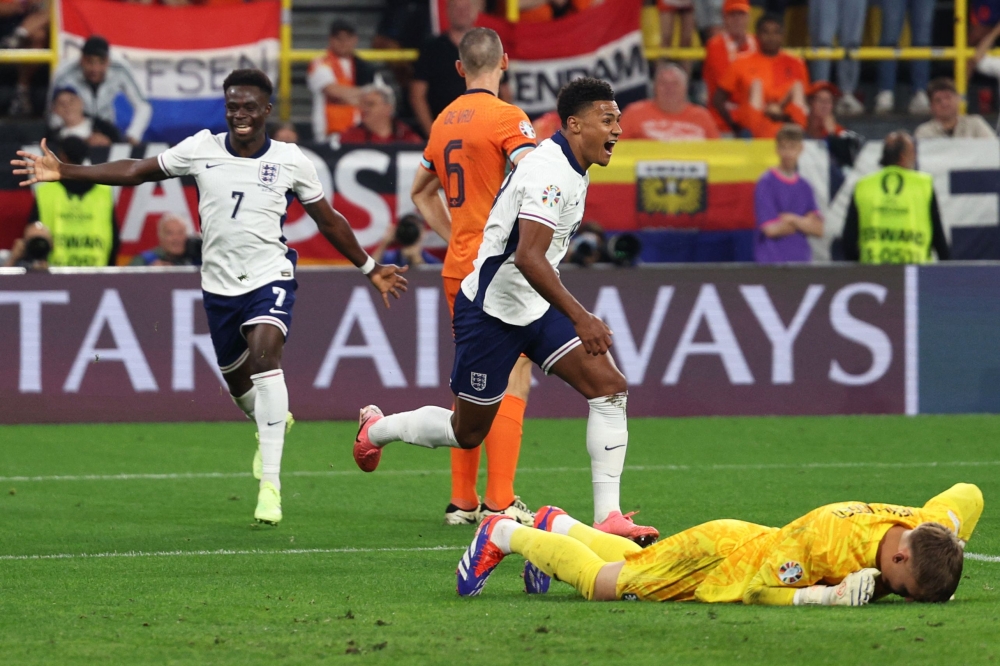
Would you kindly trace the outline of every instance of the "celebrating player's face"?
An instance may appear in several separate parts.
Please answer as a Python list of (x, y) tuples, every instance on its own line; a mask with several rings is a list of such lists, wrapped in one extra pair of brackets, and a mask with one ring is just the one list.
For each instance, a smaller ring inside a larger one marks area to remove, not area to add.
[(587, 112), (579, 116), (584, 159), (590, 164), (608, 166), (614, 148), (622, 129), (619, 123), (621, 117), (621, 113), (616, 102), (612, 101), (595, 101)]
[(248, 143), (259, 137), (264, 130), (265, 123), (272, 109), (266, 94), (255, 86), (232, 86), (225, 92), (226, 110), (226, 120), (232, 139), (244, 143)]

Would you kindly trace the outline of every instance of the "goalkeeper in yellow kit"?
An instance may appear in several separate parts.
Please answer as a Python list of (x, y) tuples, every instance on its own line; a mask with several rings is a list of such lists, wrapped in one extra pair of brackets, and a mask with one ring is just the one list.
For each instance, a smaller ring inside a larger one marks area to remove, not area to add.
[(497, 515), (483, 522), (457, 568), (458, 591), (463, 597), (479, 594), (493, 569), (509, 553), (525, 556), (525, 583), (528, 593), (547, 592), (551, 576), (572, 585), (588, 600), (697, 601), (776, 605), (814, 604), (860, 606), (891, 593), (916, 601), (942, 602), (952, 598), (961, 577), (964, 544), (971, 536), (984, 507), (980, 489), (973, 484), (957, 484), (918, 508), (856, 501), (825, 505), (778, 529), (735, 520), (716, 520), (685, 530), (642, 550), (629, 540), (600, 532), (571, 518), (563, 510), (549, 506), (537, 511), (534, 529)]

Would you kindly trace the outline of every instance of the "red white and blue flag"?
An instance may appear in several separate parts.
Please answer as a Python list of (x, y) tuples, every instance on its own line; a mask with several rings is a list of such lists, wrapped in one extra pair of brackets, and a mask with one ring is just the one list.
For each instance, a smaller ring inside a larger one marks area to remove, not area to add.
[[(90, 35), (101, 35), (110, 43), (112, 55), (128, 61), (141, 90), (153, 106), (153, 115), (144, 140), (175, 143), (202, 129), (225, 130), (222, 82), (232, 69), (250, 67), (261, 68), (275, 83), (278, 71), (280, 44), (280, 1), (270, 0), (228, 6), (172, 7), (126, 3), (109, 0), (60, 0), (58, 46), (61, 64), (77, 60), (84, 42)], [(122, 97), (116, 105), (119, 126), (127, 127), (132, 112)]]
[[(514, 103), (533, 117), (555, 109), (558, 90), (567, 82), (587, 75), (607, 81), (614, 87), (620, 107), (647, 96), (648, 66), (644, 56), (641, 23), (642, 0), (608, 0), (578, 13), (553, 21), (529, 23), (513, 23), (485, 14), (480, 15), (477, 25), (497, 30), (510, 59), (509, 78)], [(446, 29), (447, 20), (443, 8), (432, 5), (432, 18), (437, 29)]]

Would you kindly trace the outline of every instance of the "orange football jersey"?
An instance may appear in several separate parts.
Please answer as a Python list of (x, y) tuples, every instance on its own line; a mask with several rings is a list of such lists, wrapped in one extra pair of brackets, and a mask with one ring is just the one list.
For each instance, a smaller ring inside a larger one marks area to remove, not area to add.
[(459, 97), (445, 108), (433, 123), (429, 139), (423, 155), (422, 166), (437, 175), (444, 189), (452, 220), (452, 232), (442, 272), (443, 277), (462, 279), (470, 273), (482, 241), (483, 229), (497, 193), (512, 161), (520, 151), (535, 147), (535, 133), (525, 113), (517, 107), (502, 101), (488, 90), (472, 89)]

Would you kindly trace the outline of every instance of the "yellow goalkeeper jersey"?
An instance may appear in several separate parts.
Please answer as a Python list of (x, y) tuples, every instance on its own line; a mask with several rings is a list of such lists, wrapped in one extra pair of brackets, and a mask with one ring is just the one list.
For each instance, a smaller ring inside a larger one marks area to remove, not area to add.
[[(898, 525), (911, 529), (925, 522), (938, 522), (951, 530), (963, 541), (969, 540), (983, 510), (983, 497), (978, 487), (971, 484), (957, 484), (918, 508), (878, 503), (846, 502), (827, 505), (816, 509), (778, 530), (759, 533), (734, 549), (696, 588), (695, 599), (705, 602), (721, 602), (768, 603), (760, 596), (768, 595), (771, 603), (791, 603), (792, 589), (818, 584), (836, 585), (849, 574), (876, 565), (876, 554), (881, 539), (891, 527)], [(775, 588), (786, 588), (788, 600), (782, 594), (767, 594)]]

